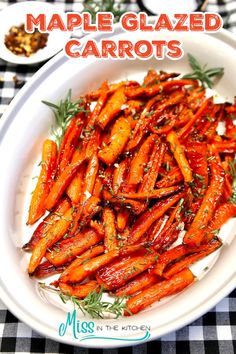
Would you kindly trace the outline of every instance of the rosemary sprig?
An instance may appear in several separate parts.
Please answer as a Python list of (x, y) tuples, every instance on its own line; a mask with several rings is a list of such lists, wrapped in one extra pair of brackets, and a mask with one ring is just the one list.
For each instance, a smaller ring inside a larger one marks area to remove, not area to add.
[(218, 67), (209, 69), (207, 68), (207, 64), (203, 65), (200, 64), (195, 57), (194, 57), (190, 54), (188, 54), (188, 58), (189, 64), (194, 72), (187, 74), (182, 77), (185, 79), (195, 79), (200, 81), (203, 87), (207, 87), (212, 88), (214, 83), (212, 78), (221, 77), (224, 73), (224, 68), (222, 67)]
[(52, 128), (52, 132), (55, 138), (58, 147), (60, 146), (62, 139), (65, 133), (67, 127), (70, 121), (74, 116), (80, 112), (84, 112), (87, 113), (88, 111), (84, 109), (84, 107), (80, 104), (84, 103), (82, 98), (74, 102), (71, 101), (71, 90), (69, 90), (65, 100), (61, 100), (58, 105), (44, 100), (41, 102), (43, 103), (52, 109), (55, 117), (56, 124), (56, 128)]
[(236, 160), (235, 158), (232, 162), (231, 161), (229, 166), (230, 168), (230, 174), (231, 174), (233, 178), (232, 189), (232, 194), (230, 200), (233, 204), (236, 204)]
[(84, 7), (83, 12), (88, 12), (91, 14), (93, 22), (96, 18), (96, 13), (99, 12), (112, 12), (114, 16), (114, 22), (118, 22), (122, 14), (125, 13), (125, 10), (122, 10), (122, 6), (124, 2), (125, 1), (121, 0), (118, 4), (115, 0), (84, 0), (83, 5)]
[(126, 306), (125, 302), (126, 297), (114, 297), (114, 301), (113, 303), (101, 300), (104, 292), (102, 286), (98, 293), (96, 290), (91, 292), (83, 299), (79, 299), (75, 296), (72, 296), (68, 294), (64, 294), (59, 290), (48, 286), (44, 283), (38, 282), (40, 288), (54, 293), (57, 293), (60, 297), (63, 303), (71, 301), (76, 309), (76, 307), (84, 314), (89, 314), (93, 318), (97, 319), (105, 317), (105, 313), (110, 313), (115, 315), (115, 319), (123, 315), (124, 310), (129, 311)]

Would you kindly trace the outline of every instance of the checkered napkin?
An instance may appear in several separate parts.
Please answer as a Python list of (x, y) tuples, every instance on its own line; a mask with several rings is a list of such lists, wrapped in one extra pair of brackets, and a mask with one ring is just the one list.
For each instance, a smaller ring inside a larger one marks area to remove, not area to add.
[[(137, 346), (118, 349), (106, 350), (84, 349), (62, 344), (41, 336), (25, 324), (21, 322), (7, 310), (4, 304), (0, 300), (0, 352), (5, 353), (55, 353), (102, 354), (189, 354), (232, 354), (236, 353), (236, 290), (224, 299), (214, 308), (191, 324), (175, 332), (173, 332), (157, 340)], [(0, 117), (18, 91), (24, 84), (40, 67), (40, 65), (24, 66), (19, 66), (5, 62), (0, 59)], [(210, 0), (206, 10), (220, 13), (224, 21), (224, 27), (235, 33), (236, 33), (236, 0)], [(81, 0), (67, 0), (45, 1), (54, 3), (65, 11), (80, 11), (82, 8)], [(139, 10), (135, 0), (125, 0), (127, 10), (135, 11)], [(17, 1), (11, 0), (0, 0), (0, 10)]]

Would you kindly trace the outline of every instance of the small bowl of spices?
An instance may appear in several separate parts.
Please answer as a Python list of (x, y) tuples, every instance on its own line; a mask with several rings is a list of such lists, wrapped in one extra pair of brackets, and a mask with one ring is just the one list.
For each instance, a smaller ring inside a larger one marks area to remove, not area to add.
[(63, 14), (63, 12), (55, 5), (38, 1), (25, 1), (7, 7), (0, 12), (0, 21), (1, 25), (0, 34), (0, 58), (6, 61), (17, 64), (35, 64), (46, 60), (50, 58), (60, 51), (64, 46), (70, 35), (69, 33), (58, 31), (54, 31), (49, 34), (47, 33), (42, 33), (36, 29), (33, 33), (26, 33), (24, 24), (26, 20), (26, 14), (31, 12), (34, 16), (38, 16), (41, 13), (45, 13), (48, 15), (55, 13)]

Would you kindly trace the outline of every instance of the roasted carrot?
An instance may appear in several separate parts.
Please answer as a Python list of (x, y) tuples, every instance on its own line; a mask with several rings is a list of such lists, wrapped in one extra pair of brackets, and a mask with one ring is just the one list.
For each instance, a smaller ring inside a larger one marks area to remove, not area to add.
[(92, 291), (96, 290), (97, 292), (101, 289), (100, 288), (98, 284), (95, 280), (91, 280), (83, 284), (70, 285), (65, 283), (60, 282), (59, 285), (59, 287), (62, 292), (63, 293), (67, 295), (74, 296), (77, 298), (82, 299), (89, 295)]
[(45, 206), (47, 210), (51, 210), (57, 203), (73, 178), (85, 160), (84, 156), (83, 158), (75, 164), (68, 165), (60, 175), (58, 178), (54, 183), (50, 192), (45, 201)]
[(124, 93), (125, 91), (125, 86), (121, 86), (110, 96), (106, 103), (105, 107), (104, 107), (99, 115), (96, 120), (96, 124), (103, 129), (104, 129), (109, 122), (122, 110), (122, 105), (125, 104), (127, 99)]
[(162, 279), (153, 273), (153, 272), (146, 271), (141, 274), (137, 276), (127, 283), (121, 287), (116, 290), (115, 293), (116, 296), (129, 296), (134, 294), (144, 289), (145, 288), (154, 284), (161, 280)]
[(133, 254), (129, 257), (117, 260), (101, 269), (97, 273), (96, 278), (99, 284), (103, 286), (107, 290), (113, 290), (118, 288), (123, 285), (131, 279), (140, 274), (148, 268), (153, 265), (158, 257), (158, 254), (150, 249), (147, 251), (140, 251)]
[(77, 205), (80, 201), (84, 183), (84, 176), (86, 167), (84, 163), (79, 169), (77, 173), (70, 184), (69, 185), (66, 191), (67, 194), (69, 198), (70, 198), (73, 205)]
[(155, 205), (140, 216), (133, 225), (133, 227), (130, 236), (128, 240), (128, 244), (132, 244), (138, 241), (142, 235), (146, 232), (153, 223), (158, 219), (172, 206), (176, 203), (183, 197), (185, 196), (185, 192), (184, 191), (176, 194), (177, 195), (172, 196), (165, 200), (157, 202)]
[(39, 265), (47, 250), (50, 247), (64, 236), (68, 229), (72, 221), (72, 218), (73, 210), (71, 207), (57, 222), (47, 233), (44, 237), (40, 239), (40, 240), (34, 248), (31, 256), (30, 261), (28, 268), (28, 273), (31, 274), (35, 271), (36, 267)]
[(190, 167), (187, 159), (185, 155), (184, 149), (181, 145), (179, 141), (177, 136), (174, 131), (171, 131), (167, 136), (166, 140), (170, 143), (170, 147), (173, 154), (183, 175), (184, 179), (185, 182), (188, 183), (192, 182), (193, 178), (192, 171)]
[(68, 282), (70, 277), (71, 271), (73, 274), (73, 270), (80, 266), (80, 265), (101, 254), (104, 252), (104, 246), (102, 245), (98, 245), (89, 249), (79, 256), (77, 256), (75, 260), (74, 259), (70, 265), (64, 270), (59, 279), (60, 282)]
[(45, 256), (53, 265), (58, 266), (66, 263), (71, 261), (77, 256), (83, 253), (92, 246), (96, 245), (98, 243), (103, 240), (104, 236), (98, 233), (93, 229), (89, 229), (78, 233), (73, 237), (68, 239), (65, 239), (58, 243), (53, 246), (51, 250), (47, 252)]
[(39, 241), (52, 227), (65, 213), (71, 206), (70, 202), (66, 199), (63, 199), (51, 213), (43, 219), (43, 221), (38, 225), (31, 238), (29, 242), (26, 243), (23, 247), (24, 250), (29, 251), (33, 249)]
[(114, 193), (116, 194), (124, 181), (127, 174), (127, 172), (129, 164), (129, 160), (128, 159), (124, 159), (118, 166), (114, 166), (116, 167), (114, 170), (112, 184), (112, 188)]
[(43, 278), (54, 275), (60, 273), (62, 273), (65, 269), (65, 267), (63, 266), (58, 266), (60, 267), (55, 266), (48, 261), (44, 261), (46, 262), (41, 263), (35, 270), (33, 274), (36, 278)]
[(146, 192), (128, 193), (121, 193), (117, 195), (117, 198), (121, 198), (138, 199), (156, 199), (164, 197), (172, 194), (180, 190), (181, 188), (181, 186), (175, 186), (171, 187), (154, 190), (149, 191), (151, 192)]
[(183, 181), (183, 175), (181, 172), (181, 171), (178, 166), (176, 166), (169, 172), (168, 172), (167, 176), (164, 177), (156, 183), (156, 187), (158, 188), (162, 188), (166, 187), (166, 188), (177, 184)]
[(203, 250), (201, 250), (197, 253), (195, 253), (186, 257), (175, 263), (164, 271), (163, 276), (168, 279), (172, 277), (175, 274), (179, 272), (186, 267), (187, 267), (199, 260), (205, 257), (218, 249), (223, 244), (219, 241), (215, 241), (210, 244)]
[[(156, 301), (160, 301), (163, 297), (175, 294), (181, 291), (188, 286), (194, 281), (194, 276), (192, 272), (187, 268), (176, 274), (171, 278), (153, 285), (134, 296), (129, 299), (126, 304), (129, 311), (133, 314), (135, 314), (139, 312)], [(129, 315), (128, 311), (125, 315)]]
[(44, 141), (43, 147), (40, 176), (39, 176), (36, 187), (32, 195), (29, 211), (28, 219), (27, 224), (32, 225), (45, 213), (46, 209), (45, 201), (50, 191), (50, 187), (52, 183), (52, 180), (54, 176), (56, 165), (57, 152), (57, 148), (56, 143), (48, 139)]
[(105, 234), (104, 243), (105, 249), (106, 251), (110, 251), (116, 249), (118, 246), (117, 234), (116, 229), (115, 220), (115, 216), (114, 212), (111, 208), (107, 207), (104, 207), (102, 213), (102, 217), (104, 228)]
[(121, 232), (125, 229), (126, 226), (130, 215), (130, 211), (127, 209), (123, 209), (117, 213), (117, 230)]
[(112, 129), (111, 134), (108, 145), (103, 148), (103, 149), (99, 151), (98, 156), (100, 160), (109, 165), (113, 164), (118, 157), (122, 152), (128, 140), (129, 140), (131, 129), (128, 119), (123, 116), (122, 116), (116, 120)]
[(219, 164), (212, 159), (209, 163), (211, 169), (212, 175), (211, 179), (210, 184), (204, 197), (201, 205), (189, 229), (184, 237), (184, 243), (194, 245), (200, 245), (201, 242), (208, 224), (212, 217), (215, 210), (217, 204), (222, 194), (224, 183), (225, 177), (225, 173), (223, 169), (220, 164)]
[(231, 218), (236, 216), (236, 205), (230, 202), (226, 202), (226, 203), (219, 205), (215, 212), (215, 213), (209, 224), (207, 228), (206, 233), (202, 241), (202, 243), (208, 243), (215, 237), (215, 233)]

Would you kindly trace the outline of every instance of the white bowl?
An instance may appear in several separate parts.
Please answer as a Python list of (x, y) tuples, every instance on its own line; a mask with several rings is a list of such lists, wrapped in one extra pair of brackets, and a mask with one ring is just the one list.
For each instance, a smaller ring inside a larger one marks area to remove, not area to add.
[[(164, 60), (160, 61), (153, 59), (144, 61), (114, 60), (78, 59), (70, 60), (60, 53), (40, 70), (34, 76), (24, 87), (10, 105), (1, 122), (2, 126), (0, 137), (1, 146), (0, 203), (0, 233), (1, 237), (0, 256), (0, 296), (7, 306), (16, 316), (43, 335), (69, 344), (89, 347), (102, 348), (132, 345), (164, 335), (189, 323), (206, 312), (231, 291), (236, 286), (236, 269), (235, 265), (236, 241), (233, 237), (235, 233), (235, 223), (232, 219), (222, 230), (220, 235), (225, 240), (221, 251), (210, 256), (203, 262), (192, 268), (195, 274), (199, 274), (201, 279), (183, 292), (157, 304), (134, 316), (115, 319), (94, 320), (95, 337), (82, 334), (76, 339), (70, 326), (64, 336), (60, 336), (58, 332), (59, 325), (66, 322), (68, 308), (55, 297), (42, 297), (37, 290), (36, 282), (28, 277), (26, 269), (28, 260), (27, 256), (20, 248), (29, 239), (32, 229), (25, 226), (27, 207), (32, 186), (31, 177), (35, 175), (34, 169), (35, 163), (39, 159), (42, 142), (49, 134), (53, 116), (47, 107), (40, 103), (42, 99), (56, 102), (65, 96), (70, 87), (75, 97), (99, 86), (103, 80), (115, 81), (127, 78), (140, 78), (150, 68), (186, 73), (190, 70), (186, 55), (179, 61)], [(159, 39), (175, 37), (182, 40), (185, 53), (191, 53), (204, 63), (208, 63), (209, 67), (224, 66), (225, 74), (215, 88), (220, 94), (232, 99), (236, 91), (235, 38), (225, 30), (216, 35), (196, 34), (158, 34)], [(112, 37), (136, 40), (138, 34), (130, 33), (122, 34), (118, 25)], [(77, 321), (92, 321), (85, 318), (77, 312)], [(145, 34), (149, 40), (157, 38), (157, 34)], [(117, 324), (117, 330), (107, 328)], [(203, 271), (207, 263), (209, 271)]]
[(53, 31), (49, 34), (47, 44), (44, 48), (40, 49), (29, 57), (20, 56), (16, 55), (9, 50), (4, 43), (5, 39), (5, 35), (8, 34), (9, 30), (12, 26), (18, 26), (26, 22), (26, 14), (30, 13), (36, 16), (41, 13), (45, 13), (49, 16), (54, 13), (64, 14), (59, 10), (57, 6), (45, 2), (35, 1), (26, 1), (24, 2), (17, 3), (7, 7), (0, 12), (0, 57), (6, 61), (17, 64), (33, 64), (44, 61), (50, 58), (60, 51), (70, 36), (70, 33), (66, 32), (58, 31)]

